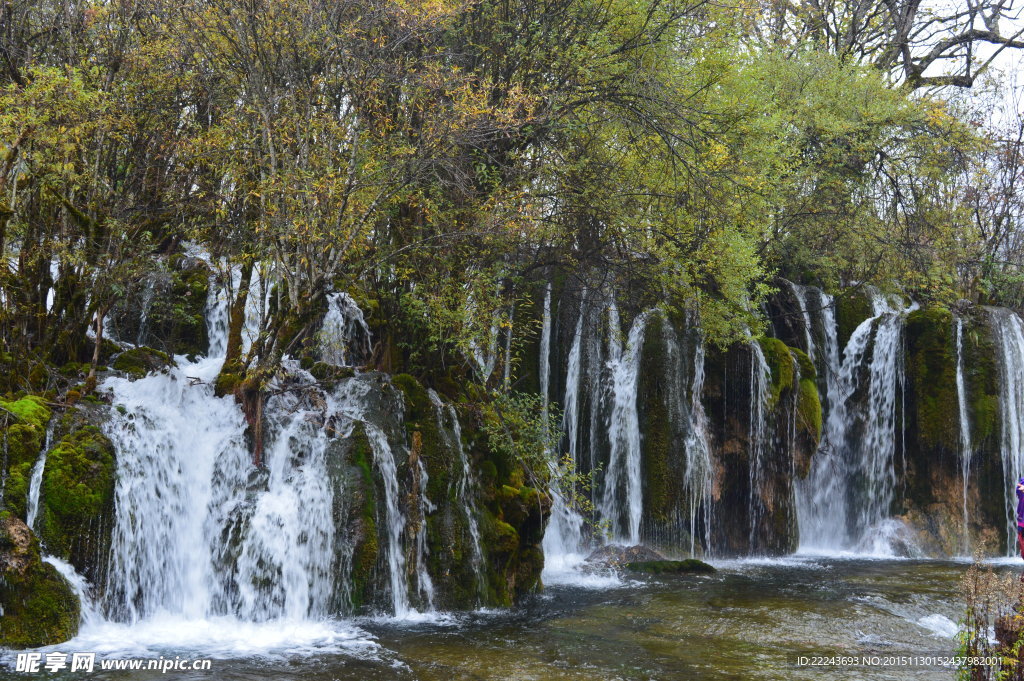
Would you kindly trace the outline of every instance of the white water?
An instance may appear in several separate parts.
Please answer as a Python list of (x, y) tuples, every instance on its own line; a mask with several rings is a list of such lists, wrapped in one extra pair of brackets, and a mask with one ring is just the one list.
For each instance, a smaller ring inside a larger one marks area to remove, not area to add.
[[(411, 615), (402, 543), (405, 521), (399, 507), (398, 479), (392, 446), (381, 427), (367, 421), (367, 395), (373, 387), (358, 378), (343, 383), (334, 394), (312, 393), (283, 384), (267, 402), (263, 467), (255, 468), (245, 438), (245, 420), (234, 399), (213, 397), (211, 385), (222, 360), (215, 357), (132, 382), (110, 377), (101, 388), (111, 392), (115, 409), (104, 430), (117, 449), (118, 477), (108, 585), (101, 607), (106, 618), (83, 627), (82, 640), (100, 640), (107, 636), (127, 636), (127, 642), (107, 642), (114, 647), (181, 645), (228, 652), (246, 649), (245, 635), (255, 638), (251, 650), (347, 648), (365, 641), (365, 635), (349, 625), (317, 623), (336, 612), (336, 603), (346, 595), (351, 549), (335, 532), (335, 503), (346, 499), (343, 481), (329, 471), (328, 456), (334, 436), (347, 437), (356, 421), (363, 421), (384, 489), (385, 550), (389, 569), (393, 612), (398, 617)], [(434, 596), (427, 577), (420, 571), (418, 585), (428, 605)], [(193, 633), (229, 627), (232, 631), (218, 631), (207, 641)], [(387, 413), (400, 416), (400, 407), (390, 406)], [(423, 512), (433, 510), (424, 496)]]
[(792, 282), (788, 282), (792, 290), (802, 317), (805, 339), (806, 353), (813, 363), (816, 358), (815, 345), (813, 339), (813, 326), (807, 303), (805, 288)]
[(764, 496), (762, 488), (765, 459), (770, 445), (769, 436), (768, 411), (769, 387), (771, 380), (771, 372), (760, 344), (752, 339), (747, 343), (751, 350), (751, 359), (749, 386), (750, 412), (748, 432), (749, 440), (749, 486), (748, 509), (749, 529), (748, 536), (751, 553), (758, 553), (758, 542), (757, 535), (764, 512)]
[[(542, 546), (545, 558), (543, 577), (545, 584), (560, 579), (559, 575), (575, 570), (585, 557), (583, 531), (585, 520), (566, 498), (566, 492), (563, 488), (565, 471), (555, 452), (551, 452), (550, 462), (552, 479), (549, 491), (552, 501), (551, 515), (546, 528)], [(582, 308), (575, 329), (568, 358), (562, 424), (563, 431), (567, 436), (569, 459), (574, 467), (579, 465), (578, 431), (580, 415), (581, 361), (582, 335), (585, 313)], [(551, 318), (549, 285), (545, 301), (545, 312), (543, 321), (541, 351), (541, 381), (546, 417), (549, 380)], [(585, 290), (582, 298), (585, 304), (586, 294)]]
[(640, 527), (642, 512), (641, 443), (637, 406), (637, 389), (644, 332), (649, 312), (644, 312), (637, 316), (630, 329), (624, 349), (618, 336), (620, 327), (617, 307), (613, 302), (609, 309), (609, 356), (608, 365), (611, 375), (611, 394), (612, 408), (608, 433), (610, 445), (609, 461), (605, 473), (601, 503), (599, 508), (602, 519), (608, 522), (612, 540), (619, 543), (638, 544), (640, 537)]
[(52, 444), (54, 423), (52, 419), (47, 425), (44, 445), (38, 459), (34, 465), (31, 473), (26, 513), (26, 525), (31, 529), (35, 530), (36, 519), (38, 514), (42, 482), (47, 456)]
[(387, 553), (391, 590), (393, 614), (399, 619), (408, 617), (414, 612), (409, 603), (405, 556), (403, 548), (403, 535), (406, 524), (406, 520), (399, 506), (399, 488), (396, 462), (391, 446), (384, 431), (372, 423), (364, 422), (365, 431), (374, 455), (374, 462), (382, 478), (385, 494), (385, 525), (387, 532)]
[(973, 451), (970, 434), (970, 420), (967, 405), (967, 397), (963, 361), (963, 318), (956, 317), (956, 377), (959, 417), (962, 498), (963, 527), (962, 532), (962, 550), (964, 555), (971, 555), (969, 530), (968, 497), (971, 461)]
[[(685, 484), (689, 505), (689, 517), (690, 555), (696, 555), (699, 547), (697, 541), (700, 535), (705, 547), (710, 547), (711, 515), (711, 500), (713, 477), (708, 421), (703, 404), (704, 369), (705, 353), (703, 339), (699, 337), (694, 354), (694, 368), (690, 394), (690, 417), (685, 446), (687, 458), (685, 476)], [(698, 530), (698, 521), (701, 526)]]
[[(896, 421), (898, 411), (897, 398), (903, 392), (903, 324), (905, 314), (917, 306), (895, 308), (887, 297), (873, 293), (873, 316), (861, 323), (850, 336), (836, 378), (828, 377), (828, 411), (822, 441), (807, 479), (797, 483), (797, 505), (801, 550), (835, 552), (861, 551), (873, 554), (910, 549), (887, 521), (895, 490), (893, 459), (902, 427)], [(823, 316), (827, 349), (837, 336), (834, 313)], [(865, 391), (865, 410), (853, 404), (850, 398)], [(864, 361), (868, 361), (866, 386), (860, 385)], [(855, 438), (850, 432), (863, 432)]]
[(1001, 440), (1000, 445), (1005, 493), (1007, 555), (1014, 555), (1016, 551), (1016, 520), (1015, 515), (1017, 503), (1015, 492), (1017, 480), (1024, 475), (1024, 384), (1024, 323), (1019, 316), (1009, 310), (996, 308), (990, 311), (995, 340), (999, 350), (1000, 382)]
[(57, 557), (50, 555), (43, 555), (42, 560), (54, 566), (71, 587), (72, 591), (79, 598), (81, 607), (80, 626), (87, 627), (102, 621), (102, 616), (97, 610), (91, 594), (91, 587), (85, 578), (77, 572), (71, 564)]
[(327, 311), (318, 336), (320, 357), (323, 362), (340, 366), (348, 366), (369, 358), (371, 351), (371, 333), (361, 309), (347, 292), (328, 294), (327, 299)]
[(418, 499), (417, 510), (418, 514), (415, 541), (415, 569), (418, 592), (428, 611), (434, 611), (434, 585), (427, 568), (427, 557), (429, 553), (426, 517), (437, 508), (430, 500), (427, 495), (429, 480), (428, 472), (421, 456), (416, 460), (418, 481)]

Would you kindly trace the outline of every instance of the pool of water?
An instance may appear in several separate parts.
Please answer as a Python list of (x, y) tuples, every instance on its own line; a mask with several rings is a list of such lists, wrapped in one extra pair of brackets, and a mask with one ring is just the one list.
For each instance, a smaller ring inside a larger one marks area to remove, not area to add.
[[(660, 576), (613, 579), (562, 579), (520, 609), (455, 615), (426, 615), (411, 621), (365, 619), (319, 623), (250, 625), (228, 621), (183, 622), (170, 619), (133, 626), (93, 624), (77, 639), (53, 650), (98, 652), (98, 660), (119, 657), (213, 657), (211, 672), (94, 671), (88, 679), (177, 679), (394, 681), (556, 681), (784, 679), (814, 679), (833, 674), (845, 679), (954, 679), (954, 670), (910, 665), (832, 669), (799, 664), (798, 657), (953, 655), (958, 621), (962, 613), (958, 582), (970, 564), (964, 561), (926, 561), (796, 556), (784, 559), (717, 561), (718, 573), (706, 576)], [(997, 570), (1020, 569), (1004, 562)], [(11, 678), (29, 678), (9, 670)]]

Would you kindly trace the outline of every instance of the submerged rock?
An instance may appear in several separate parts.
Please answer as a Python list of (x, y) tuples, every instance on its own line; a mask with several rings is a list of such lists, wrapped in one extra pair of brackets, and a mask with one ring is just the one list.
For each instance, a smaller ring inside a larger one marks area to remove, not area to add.
[(68, 640), (77, 634), (81, 604), (71, 587), (53, 566), (42, 561), (38, 542), (24, 522), (8, 513), (0, 515), (0, 628), (0, 646), (15, 648), (36, 647), (55, 644)]
[(716, 568), (702, 561), (695, 559), (686, 559), (684, 560), (662, 560), (629, 562), (623, 566), (627, 571), (655, 574), (710, 574), (716, 572)]

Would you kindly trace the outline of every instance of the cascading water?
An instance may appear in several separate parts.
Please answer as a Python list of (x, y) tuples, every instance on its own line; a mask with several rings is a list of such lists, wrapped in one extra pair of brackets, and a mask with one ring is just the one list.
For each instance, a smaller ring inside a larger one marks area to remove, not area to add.
[(600, 510), (602, 518), (608, 522), (613, 541), (635, 544), (639, 542), (642, 510), (641, 444), (637, 403), (637, 386), (643, 337), (649, 312), (642, 312), (632, 323), (624, 349), (618, 336), (620, 327), (617, 307), (613, 302), (609, 309), (609, 355), (608, 366), (611, 376), (611, 393), (612, 407), (608, 432), (610, 447), (609, 460), (604, 479)]
[(808, 356), (813, 363), (816, 359), (815, 344), (813, 338), (813, 326), (809, 311), (804, 287), (792, 282), (788, 282), (792, 290), (802, 317), (804, 330), (806, 350)]
[(749, 440), (749, 498), (748, 502), (749, 534), (749, 544), (752, 552), (757, 552), (757, 533), (760, 521), (764, 514), (764, 504), (762, 490), (765, 460), (770, 445), (768, 417), (769, 407), (768, 403), (771, 372), (760, 344), (755, 340), (751, 339), (748, 344), (751, 350), (751, 360), (749, 390), (750, 401)]
[(26, 525), (31, 529), (36, 530), (35, 522), (38, 514), (42, 482), (47, 456), (52, 443), (54, 423), (52, 419), (47, 425), (44, 445), (37, 461), (33, 467), (31, 474), (26, 512)]
[(347, 366), (361, 359), (368, 358), (371, 352), (371, 334), (361, 309), (347, 292), (328, 294), (327, 299), (327, 311), (318, 337), (321, 360), (327, 363), (342, 366)]
[[(564, 470), (555, 452), (550, 452), (551, 482), (549, 493), (552, 500), (551, 514), (543, 540), (543, 549), (545, 557), (545, 572), (550, 573), (568, 568), (582, 560), (584, 520), (566, 499), (563, 484)], [(570, 462), (578, 466), (578, 451), (581, 368), (581, 351), (584, 311), (580, 312), (568, 358), (562, 425), (563, 430), (567, 435)], [(540, 375), (545, 415), (547, 419), (550, 369), (551, 309), (551, 289), (549, 284), (546, 290), (542, 331)]]
[[(828, 411), (821, 447), (816, 455), (808, 478), (796, 486), (801, 549), (850, 550), (889, 554), (897, 529), (888, 518), (895, 491), (894, 457), (897, 451), (898, 433), (903, 432), (896, 420), (900, 410), (896, 400), (903, 392), (903, 326), (905, 314), (917, 307), (895, 308), (887, 297), (873, 292), (872, 302), (874, 315), (860, 324), (850, 336), (836, 377), (827, 379), (829, 388)], [(836, 338), (835, 315), (824, 315), (826, 339)], [(869, 357), (866, 386), (860, 384), (864, 360)]]
[[(428, 393), (435, 410), (438, 427), (447, 446), (454, 451), (460, 463), (461, 473), (456, 483), (455, 495), (460, 509), (464, 512), (470, 537), (471, 566), (475, 576), (478, 600), (483, 597), (485, 586), (485, 577), (483, 568), (484, 558), (481, 543), (477, 504), (475, 498), (477, 486), (469, 460), (462, 443), (462, 434), (460, 422), (454, 406), (445, 405), (434, 390), (430, 389)], [(447, 414), (450, 428), (446, 427), (445, 416)]]
[[(314, 382), (295, 367), (288, 367), (296, 383), (278, 386), (264, 408), (267, 420), (263, 466), (254, 469), (246, 442), (244, 417), (232, 399), (214, 397), (210, 384), (221, 364), (216, 358), (131, 382), (120, 378), (109, 379), (103, 387), (111, 391), (118, 409), (104, 428), (118, 452), (118, 480), (115, 494), (116, 516), (104, 609), (111, 618), (135, 623), (162, 613), (192, 620), (228, 615), (245, 622), (317, 620), (332, 614), (337, 600), (345, 600), (351, 547), (344, 546), (335, 529), (334, 517), (345, 498), (344, 479), (331, 472), (329, 457), (334, 436), (348, 437), (358, 421), (365, 430), (384, 492), (385, 546), (394, 614), (400, 618), (411, 614), (403, 537), (405, 531), (395, 455), (389, 438), (368, 412), (370, 381), (357, 376), (328, 393), (310, 393), (302, 388)], [(418, 585), (430, 603), (433, 590), (420, 572)], [(387, 408), (390, 418), (401, 418), (398, 400)], [(423, 513), (433, 510), (423, 496)]]
[(1024, 476), (1024, 404), (1024, 323), (1018, 315), (1007, 309), (992, 309), (990, 313), (992, 326), (999, 351), (1000, 381), (1001, 440), (1000, 444), (1005, 494), (1007, 555), (1015, 555), (1016, 543), (1016, 524), (1015, 511), (1016, 507), (1015, 484), (1020, 477)]
[(427, 495), (429, 480), (428, 472), (422, 458), (417, 458), (416, 467), (418, 502), (416, 506), (417, 520), (415, 539), (415, 571), (418, 591), (423, 602), (428, 610), (434, 610), (434, 585), (427, 569), (427, 557), (429, 553), (426, 517), (437, 508), (430, 500)]
[(963, 513), (962, 543), (964, 555), (970, 555), (969, 517), (968, 512), (968, 497), (971, 461), (973, 450), (971, 440), (970, 425), (963, 360), (963, 318), (956, 317), (956, 381), (958, 401), (960, 440), (960, 448)]

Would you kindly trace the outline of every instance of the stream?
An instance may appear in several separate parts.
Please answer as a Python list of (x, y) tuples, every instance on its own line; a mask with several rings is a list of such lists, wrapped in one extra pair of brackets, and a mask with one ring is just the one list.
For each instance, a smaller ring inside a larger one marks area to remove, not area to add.
[[(798, 656), (939, 656), (955, 654), (957, 621), (963, 612), (957, 588), (970, 562), (824, 556), (798, 554), (784, 558), (717, 561), (714, 575), (619, 576), (566, 572), (546, 575), (549, 586), (520, 609), (449, 615), (426, 613), (405, 620), (357, 618), (341, 621), (278, 621), (251, 623), (224, 618), (189, 620), (158, 616), (134, 625), (105, 623), (87, 624), (77, 639), (42, 651), (97, 652), (97, 661), (119, 658), (212, 658), (210, 672), (100, 671), (87, 675), (95, 679), (180, 679), (390, 681), (518, 680), (545, 681), (637, 680), (816, 679), (825, 674), (841, 674), (844, 679), (954, 679), (955, 671), (932, 666), (822, 667), (798, 664)], [(1017, 570), (1017, 561), (1002, 558), (992, 564), (997, 571)], [(67, 674), (55, 678), (81, 678), (81, 673)], [(10, 678), (27, 678), (11, 671)]]

